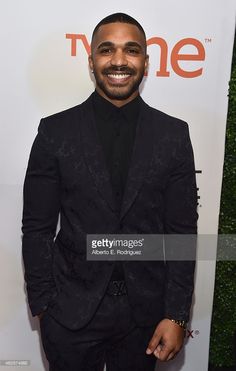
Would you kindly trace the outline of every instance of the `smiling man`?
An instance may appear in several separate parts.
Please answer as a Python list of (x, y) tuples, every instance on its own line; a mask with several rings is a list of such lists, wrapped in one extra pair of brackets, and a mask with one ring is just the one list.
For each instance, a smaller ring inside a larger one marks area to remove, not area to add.
[(146, 53), (146, 43), (145, 34), (135, 24), (123, 23), (121, 28), (121, 22), (105, 24), (95, 29), (92, 40), (91, 50), (92, 54), (89, 58), (90, 67), (94, 74), (96, 82), (96, 90), (103, 98), (107, 99), (113, 104), (119, 107), (123, 106), (133, 100), (139, 93), (138, 89), (148, 65), (148, 56)]
[[(122, 13), (116, 13), (105, 18), (94, 28), (89, 65), (95, 79), (96, 89), (88, 99), (80, 105), (41, 120), (36, 138), (31, 151), (24, 186), (23, 237), (23, 255), (29, 305), (33, 315), (39, 315), (42, 343), (52, 371), (102, 371), (105, 363), (107, 371), (154, 371), (156, 358), (165, 361), (172, 360), (182, 347), (185, 329), (189, 316), (193, 288), (194, 262), (154, 261), (87, 261), (86, 256), (86, 235), (92, 234), (197, 234), (197, 197), (193, 154), (187, 124), (150, 107), (140, 98), (139, 87), (148, 66), (145, 31), (134, 18)], [(56, 236), (56, 229), (60, 214), (60, 229)]]

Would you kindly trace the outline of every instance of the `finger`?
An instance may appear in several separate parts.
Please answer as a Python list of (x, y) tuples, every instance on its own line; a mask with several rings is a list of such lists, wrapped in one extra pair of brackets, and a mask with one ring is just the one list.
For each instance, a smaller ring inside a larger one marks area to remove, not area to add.
[(161, 336), (158, 332), (154, 332), (154, 334), (151, 339), (146, 350), (146, 354), (150, 354), (154, 352), (154, 351), (161, 342)]
[(162, 345), (160, 344), (159, 344), (154, 351), (154, 355), (159, 359), (160, 353), (162, 349)]
[(168, 346), (163, 346), (160, 352), (158, 357), (159, 359), (159, 360), (163, 361), (167, 361), (168, 357), (173, 353), (174, 353), (174, 349), (172, 348), (166, 347)]
[(174, 359), (177, 353), (171, 352), (167, 358), (167, 361), (172, 360)]

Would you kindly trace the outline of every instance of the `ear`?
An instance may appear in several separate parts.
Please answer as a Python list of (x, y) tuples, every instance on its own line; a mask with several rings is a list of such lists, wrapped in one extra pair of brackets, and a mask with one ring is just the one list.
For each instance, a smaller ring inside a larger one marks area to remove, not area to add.
[(145, 57), (145, 72), (146, 74), (148, 69), (149, 63), (149, 56), (148, 53)]
[(88, 58), (88, 61), (91, 72), (93, 72), (93, 64), (92, 55), (90, 54)]

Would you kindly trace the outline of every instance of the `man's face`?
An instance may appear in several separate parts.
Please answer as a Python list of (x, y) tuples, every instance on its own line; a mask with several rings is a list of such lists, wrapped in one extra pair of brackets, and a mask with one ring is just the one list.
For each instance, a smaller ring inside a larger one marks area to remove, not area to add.
[(138, 95), (138, 89), (148, 64), (148, 57), (146, 54), (146, 41), (141, 31), (135, 25), (117, 22), (104, 25), (100, 27), (94, 36), (91, 48), (91, 54), (89, 57), (89, 65), (94, 74), (96, 82), (96, 89), (99, 94), (117, 106), (121, 106), (127, 103), (133, 99)]

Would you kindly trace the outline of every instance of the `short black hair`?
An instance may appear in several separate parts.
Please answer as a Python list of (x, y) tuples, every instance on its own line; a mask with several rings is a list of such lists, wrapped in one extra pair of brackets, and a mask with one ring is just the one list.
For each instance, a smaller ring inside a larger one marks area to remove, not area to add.
[(137, 20), (130, 16), (124, 13), (115, 13), (110, 15), (109, 15), (100, 21), (96, 26), (93, 31), (92, 36), (92, 41), (94, 37), (94, 36), (100, 27), (101, 26), (107, 24), (119, 22), (121, 23), (125, 23), (132, 24), (138, 27), (138, 28), (142, 33), (146, 41), (146, 35), (144, 30), (140, 23)]

